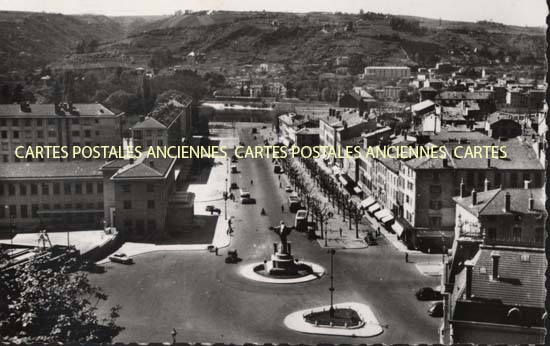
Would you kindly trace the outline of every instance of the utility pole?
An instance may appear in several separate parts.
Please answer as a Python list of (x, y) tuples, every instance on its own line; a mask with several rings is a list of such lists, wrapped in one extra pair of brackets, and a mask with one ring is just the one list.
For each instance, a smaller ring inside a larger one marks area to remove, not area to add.
[(331, 274), (330, 279), (331, 279), (330, 296), (330, 317), (334, 317), (335, 310), (334, 308), (333, 299), (334, 291), (335, 291), (333, 283), (334, 283), (333, 268), (333, 262), (334, 254), (337, 252), (333, 249), (331, 249), (327, 252), (331, 255)]
[(225, 178), (225, 187), (224, 196), (225, 210), (224, 217), (225, 215), (225, 220), (227, 220), (227, 206), (228, 192), (228, 188), (227, 183), (228, 185), (228, 180), (229, 179)]

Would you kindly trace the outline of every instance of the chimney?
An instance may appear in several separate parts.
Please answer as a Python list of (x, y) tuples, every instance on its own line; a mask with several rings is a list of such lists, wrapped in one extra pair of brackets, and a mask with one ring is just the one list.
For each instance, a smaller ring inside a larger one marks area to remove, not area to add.
[(472, 206), (475, 206), (477, 203), (477, 192), (473, 189), (471, 194), (472, 202)]
[(489, 191), (490, 183), (488, 179), (489, 178), (485, 178), (484, 183), (484, 191)]
[(500, 255), (498, 252), (494, 251), (490, 253), (493, 261), (492, 274), (493, 280), (498, 280), (499, 276), (499, 261)]
[(464, 198), (465, 196), (465, 185), (462, 177), (460, 185), (460, 198)]
[(466, 270), (466, 300), (470, 300), (472, 296), (472, 272), (474, 264), (471, 260), (469, 260), (465, 262)]
[(510, 212), (511, 206), (511, 196), (509, 192), (506, 192), (505, 197), (505, 203), (504, 212)]
[(533, 211), (534, 209), (534, 199), (532, 193), (530, 197), (529, 196), (528, 205), (528, 209), (529, 211)]
[(529, 189), (530, 180), (524, 180), (524, 189)]

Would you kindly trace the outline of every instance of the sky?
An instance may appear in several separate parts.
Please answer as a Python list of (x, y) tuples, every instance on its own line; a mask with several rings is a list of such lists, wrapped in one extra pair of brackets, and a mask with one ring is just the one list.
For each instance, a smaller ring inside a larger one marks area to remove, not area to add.
[(176, 11), (188, 9), (193, 10), (279, 11), (294, 12), (306, 12), (313, 11), (358, 13), (361, 8), (365, 11), (418, 16), (432, 18), (465, 21), (490, 20), (506, 24), (525, 26), (545, 26), (545, 17), (549, 11), (545, 0), (18, 0), (0, 0), (0, 10), (6, 10), (48, 12), (71, 14), (93, 13), (114, 16), (137, 15), (155, 15), (172, 14)]

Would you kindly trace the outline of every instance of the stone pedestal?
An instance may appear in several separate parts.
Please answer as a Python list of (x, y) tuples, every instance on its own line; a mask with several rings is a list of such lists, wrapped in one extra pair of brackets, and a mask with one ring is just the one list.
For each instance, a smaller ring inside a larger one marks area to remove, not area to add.
[(290, 243), (282, 243), (277, 246), (278, 244), (274, 243), (274, 254), (271, 255), (271, 260), (267, 262), (266, 266), (266, 270), (269, 274), (274, 275), (296, 275), (298, 272), (298, 266), (291, 254), (291, 247)]

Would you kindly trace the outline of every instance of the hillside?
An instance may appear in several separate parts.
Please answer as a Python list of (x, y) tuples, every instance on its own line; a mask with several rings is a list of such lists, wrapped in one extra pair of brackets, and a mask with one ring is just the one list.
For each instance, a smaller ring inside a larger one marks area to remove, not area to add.
[(251, 64), (264, 62), (295, 63), (301, 64), (326, 62), (329, 66), (335, 57), (341, 55), (359, 55), (363, 63), (404, 64), (413, 66), (430, 65), (442, 59), (463, 63), (482, 64), (502, 63), (506, 60), (511, 63), (528, 64), (544, 63), (545, 36), (542, 28), (517, 27), (485, 22), (479, 23), (454, 22), (412, 17), (398, 17), (369, 13), (361, 15), (322, 13), (295, 14), (287, 13), (244, 12), (203, 12), (169, 17), (136, 27), (126, 40), (109, 45), (104, 49), (117, 49), (128, 54), (143, 54), (158, 49), (168, 49), (177, 56), (183, 56), (192, 51), (200, 51), (206, 54), (208, 60), (217, 60), (222, 63), (241, 64)]
[(39, 67), (73, 52), (78, 41), (83, 40), (89, 41), (94, 39), (100, 41), (122, 39), (124, 31), (122, 25), (105, 16), (91, 15), (67, 15), (48, 13), (14, 12), (0, 11), (0, 58), (3, 62), (0, 66), (0, 73), (5, 73), (14, 69), (25, 69)]

